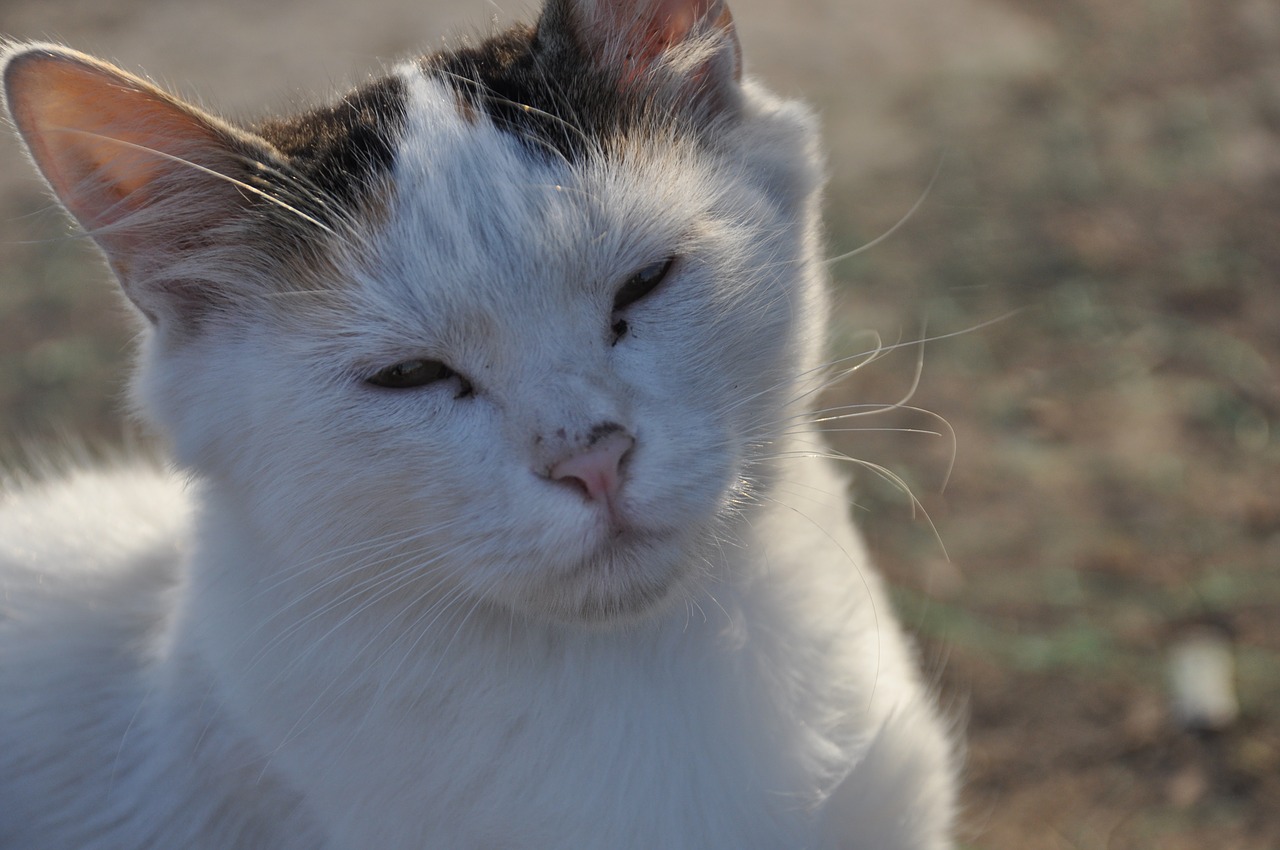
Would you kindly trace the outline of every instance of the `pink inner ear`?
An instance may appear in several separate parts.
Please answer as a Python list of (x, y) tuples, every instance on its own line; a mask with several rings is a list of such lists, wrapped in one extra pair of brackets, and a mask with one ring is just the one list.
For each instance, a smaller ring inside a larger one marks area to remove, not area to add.
[(652, 19), (657, 28), (655, 33), (665, 47), (676, 44), (688, 36), (696, 23), (716, 4), (716, 0), (694, 0), (690, 2), (678, 0), (666, 0), (655, 5)]
[(684, 42), (702, 21), (709, 19), (713, 27), (729, 33), (733, 38), (736, 61), (734, 79), (740, 76), (740, 59), (737, 55), (738, 45), (733, 29), (732, 17), (724, 0), (654, 0), (648, 3), (623, 0), (601, 0), (602, 12), (608, 19), (610, 28), (619, 35), (624, 47), (622, 59), (627, 69), (623, 76), (624, 83), (632, 82), (654, 64), (664, 52)]
[(6, 69), (5, 80), (9, 106), (19, 129), (55, 192), (72, 213), (90, 230), (107, 225), (148, 203), (148, 190), (161, 176), (191, 167), (177, 160), (206, 165), (226, 148), (211, 125), (144, 81), (79, 54), (37, 50), (14, 58)]

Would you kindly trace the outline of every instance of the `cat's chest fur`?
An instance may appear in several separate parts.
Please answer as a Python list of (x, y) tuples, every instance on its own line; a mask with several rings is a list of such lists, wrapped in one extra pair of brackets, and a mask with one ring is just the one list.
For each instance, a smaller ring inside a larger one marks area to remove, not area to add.
[[(335, 834), (394, 848), (416, 833), (448, 847), (838, 847), (820, 838), (825, 802), (860, 746), (849, 723), (832, 720), (850, 702), (870, 710), (871, 693), (831, 686), (837, 671), (820, 645), (810, 646), (812, 669), (801, 669), (787, 660), (799, 647), (796, 636), (747, 626), (776, 618), (775, 600), (723, 586), (657, 627), (583, 641), (576, 635), (497, 620), (462, 626), (447, 649), (387, 659), (382, 674), (342, 682), (344, 687), (383, 689), (377, 700), (335, 698), (297, 734), (297, 749), (285, 745), (272, 761), (279, 772), (311, 779), (318, 818), (332, 821)], [(296, 721), (296, 700), (291, 698), (265, 738), (272, 741)], [(373, 826), (363, 814), (373, 810), (395, 813)], [(875, 635), (860, 635), (869, 659), (874, 656)], [(835, 639), (843, 624), (828, 623), (826, 639)], [(412, 687), (400, 688), (388, 679), (401, 678)], [(864, 681), (875, 676), (868, 660)], [(365, 805), (349, 806), (354, 793)]]
[(323, 108), (249, 129), (233, 127), (120, 70), (55, 45), (14, 46), (3, 56), (6, 106), (57, 197), (98, 242), (145, 325), (133, 394), (142, 413), (169, 438), (180, 473), (126, 468), (10, 487), (0, 512), (0, 849), (69, 848), (669, 848), (930, 850), (946, 847), (954, 791), (949, 744), (851, 523), (844, 489), (808, 419), (820, 386), (825, 297), (817, 219), (820, 166), (810, 114), (744, 78), (731, 16), (721, 0), (550, 0), (537, 24), (405, 64)]

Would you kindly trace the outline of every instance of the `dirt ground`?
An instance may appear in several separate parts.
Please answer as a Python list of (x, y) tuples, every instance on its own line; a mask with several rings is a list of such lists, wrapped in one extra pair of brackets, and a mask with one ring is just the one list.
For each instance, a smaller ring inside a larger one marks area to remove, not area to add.
[[(1123, 848), (1273, 850), (1280, 843), (1280, 8), (1273, 0), (735, 0), (749, 69), (821, 110), (831, 158), (830, 239), (833, 256), (886, 233), (938, 175), (918, 211), (882, 245), (832, 266), (839, 292), (835, 351), (863, 351), (871, 329), (890, 342), (946, 336), (923, 347), (923, 376), (910, 404), (943, 417), (898, 409), (867, 425), (955, 432), (955, 461), (948, 438), (878, 431), (832, 433), (841, 451), (889, 467), (909, 484), (924, 511), (872, 473), (858, 476), (857, 511), (942, 694), (968, 740), (963, 844), (988, 850)], [(339, 2), (0, 0), (0, 34), (59, 39), (147, 73), (233, 115), (257, 112), (328, 91), (449, 32), (527, 16), (528, 8), (474, 0)], [(66, 233), (10, 139), (0, 140), (0, 458), (76, 439), (120, 442), (119, 388), (128, 342), (120, 311), (89, 249)], [(1185, 731), (1171, 714), (1167, 673), (1170, 654), (1193, 624), (1210, 622), (1231, 636), (1241, 717), (1217, 733)], [(872, 363), (831, 392), (828, 403), (897, 401), (911, 386), (921, 348), (908, 347)]]

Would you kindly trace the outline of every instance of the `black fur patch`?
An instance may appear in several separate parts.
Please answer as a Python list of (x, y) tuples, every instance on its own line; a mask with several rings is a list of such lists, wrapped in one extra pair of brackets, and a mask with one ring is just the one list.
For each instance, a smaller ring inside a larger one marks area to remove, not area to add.
[(394, 163), (396, 147), (405, 123), (406, 95), (403, 81), (394, 75), (375, 80), (348, 94), (335, 104), (319, 108), (294, 117), (266, 121), (253, 129), (287, 157), (294, 173), (290, 177), (300, 177), (315, 196), (308, 199), (297, 197), (298, 188), (283, 187), (285, 194), (325, 221), (324, 207), (334, 200), (347, 207), (355, 205), (365, 196), (375, 178), (389, 171)]
[[(460, 114), (469, 122), (482, 114), (533, 150), (577, 160), (588, 150), (607, 150), (653, 116), (654, 93), (631, 89), (591, 60), (576, 38), (565, 5), (551, 0), (537, 26), (519, 25), (487, 39), (423, 57), (418, 63), (423, 72), (451, 86), (457, 94)], [(294, 117), (265, 121), (253, 129), (287, 157), (293, 173), (279, 177), (262, 174), (257, 177), (276, 194), (323, 221), (331, 221), (334, 201), (346, 210), (361, 203), (376, 178), (392, 169), (406, 119), (406, 92), (403, 80), (394, 75), (374, 80), (335, 103)], [(700, 122), (695, 121), (688, 128), (696, 138)]]
[(424, 71), (448, 84), (494, 122), (536, 150), (550, 148), (566, 158), (577, 159), (588, 148), (608, 147), (610, 142), (625, 135), (634, 127), (642, 110), (641, 105), (620, 93), (616, 79), (596, 68), (570, 39), (542, 37), (539, 27), (518, 26), (481, 42), (425, 57), (419, 62)]

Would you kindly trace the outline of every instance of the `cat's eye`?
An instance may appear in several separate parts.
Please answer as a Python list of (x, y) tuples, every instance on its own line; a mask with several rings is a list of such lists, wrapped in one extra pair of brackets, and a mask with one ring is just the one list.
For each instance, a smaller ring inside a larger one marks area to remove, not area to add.
[(628, 278), (616, 293), (613, 304), (613, 312), (619, 312), (648, 295), (662, 283), (674, 263), (675, 258), (667, 258), (644, 267)]
[(663, 281), (669, 273), (675, 261), (674, 256), (643, 267), (626, 280), (615, 295), (612, 310), (612, 331), (614, 344), (629, 331), (628, 322), (619, 314), (633, 304), (651, 294)]
[(416, 359), (401, 362), (381, 370), (366, 379), (367, 383), (387, 389), (412, 389), (455, 378), (459, 381), (458, 398), (469, 396), (473, 391), (472, 384), (443, 362), (424, 359)]

